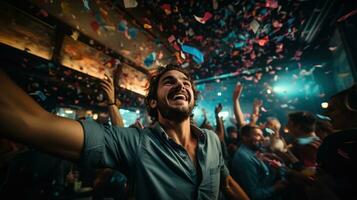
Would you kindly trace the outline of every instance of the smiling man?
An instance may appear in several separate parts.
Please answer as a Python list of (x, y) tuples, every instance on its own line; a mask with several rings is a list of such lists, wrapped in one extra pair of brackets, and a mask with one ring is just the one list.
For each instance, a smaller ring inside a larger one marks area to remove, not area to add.
[(55, 116), (45, 111), (19, 88), (1, 71), (0, 76), (0, 88), (2, 92), (0, 98), (0, 125), (2, 136), (24, 142), (44, 150), (93, 167), (108, 167), (118, 169), (128, 177), (131, 186), (130, 193), (137, 199), (218, 199), (220, 187), (233, 199), (248, 199), (247, 195), (231, 177), (224, 163), (219, 140), (215, 133), (211, 131), (200, 129), (192, 125), (190, 117), (197, 98), (197, 93), (188, 73), (173, 64), (161, 69), (151, 78), (147, 96), (145, 100), (149, 115), (157, 122), (152, 127), (143, 129), (129, 128), (121, 128), (117, 126), (104, 126), (92, 121), (75, 121)]

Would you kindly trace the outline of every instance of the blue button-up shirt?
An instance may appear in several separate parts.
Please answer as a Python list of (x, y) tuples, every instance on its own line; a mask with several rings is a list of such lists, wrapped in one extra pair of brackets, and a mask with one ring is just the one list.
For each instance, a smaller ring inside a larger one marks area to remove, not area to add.
[(233, 158), (232, 165), (231, 173), (233, 178), (239, 183), (250, 198), (254, 200), (271, 199), (279, 199), (279, 197), (274, 194), (274, 188), (273, 186), (275, 182), (277, 177), (275, 171), (268, 165), (264, 163), (264, 162), (257, 158), (256, 153), (247, 147), (246, 145), (242, 144), (238, 149)]
[(211, 131), (191, 126), (191, 130), (198, 137), (198, 145), (196, 153), (197, 161), (198, 165), (196, 169), (186, 150), (180, 145), (176, 143), (169, 137), (158, 123), (152, 128), (139, 129), (133, 128), (122, 128), (115, 126), (107, 126), (99, 124), (93, 121), (81, 121), (85, 133), (84, 146), (81, 156), (81, 163), (94, 167), (108, 167), (121, 170), (128, 177), (132, 195), (137, 199), (143, 200), (148, 199), (173, 199), (177, 200), (184, 199), (218, 199), (220, 181), (225, 179), (229, 174), (228, 170), (225, 165), (221, 150), (220, 142), (216, 134)]

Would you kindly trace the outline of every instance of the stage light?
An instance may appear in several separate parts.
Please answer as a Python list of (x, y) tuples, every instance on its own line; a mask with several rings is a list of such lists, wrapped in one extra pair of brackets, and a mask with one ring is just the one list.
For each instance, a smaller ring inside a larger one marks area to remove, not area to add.
[(329, 107), (327, 106), (329, 106), (327, 102), (322, 102), (321, 105), (322, 108), (325, 109)]
[(218, 91), (217, 96), (221, 96), (222, 95), (220, 91), (219, 93)]
[(271, 94), (272, 92), (273, 91), (269, 88), (268, 90), (267, 88), (267, 94)]
[(285, 86), (277, 85), (279, 86), (274, 86), (273, 89), (274, 92), (279, 93), (287, 93), (288, 92), (288, 88)]
[(140, 110), (138, 108), (136, 111), (136, 114), (140, 114)]
[(73, 114), (73, 110), (66, 109), (64, 112), (67, 114)]
[(92, 117), (94, 119), (92, 120), (97, 120), (98, 118), (98, 114), (96, 113), (94, 113)]

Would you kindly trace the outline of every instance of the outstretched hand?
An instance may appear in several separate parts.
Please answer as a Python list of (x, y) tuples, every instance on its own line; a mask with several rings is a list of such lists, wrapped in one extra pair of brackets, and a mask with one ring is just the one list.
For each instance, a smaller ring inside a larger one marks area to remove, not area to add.
[(100, 85), (103, 90), (108, 101), (108, 104), (112, 104), (115, 103), (115, 94), (114, 83), (113, 79), (108, 76), (108, 74), (105, 74), (105, 79), (102, 79), (100, 83)]
[(243, 89), (243, 85), (239, 83), (240, 84), (237, 84), (234, 90), (233, 95), (233, 100), (235, 101), (239, 99), (241, 95)]
[(220, 102), (215, 108), (215, 114), (217, 114), (221, 112), (222, 110), (222, 105)]
[(254, 99), (253, 106), (255, 108), (259, 108), (263, 105), (263, 101), (260, 99)]

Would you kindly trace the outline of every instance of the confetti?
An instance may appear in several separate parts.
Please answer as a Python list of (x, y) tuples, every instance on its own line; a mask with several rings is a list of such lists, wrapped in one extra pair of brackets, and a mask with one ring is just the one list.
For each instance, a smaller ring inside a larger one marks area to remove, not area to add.
[(123, 0), (124, 6), (126, 8), (133, 8), (137, 7), (138, 4), (136, 0)]
[(153, 52), (151, 53), (145, 58), (144, 63), (146, 67), (149, 67), (154, 64), (154, 63), (156, 59), (156, 54), (157, 53)]
[(199, 64), (203, 63), (204, 61), (204, 55), (197, 49), (193, 47), (186, 45), (182, 45), (181, 47), (183, 52), (187, 53), (192, 55), (195, 62)]
[(202, 24), (204, 24), (210, 19), (213, 17), (212, 13), (208, 12), (205, 12), (204, 16), (201, 18), (202, 17), (197, 17), (195, 14), (194, 17), (196, 20), (197, 21)]
[(171, 10), (171, 5), (169, 4), (165, 4), (161, 5), (161, 7), (164, 11), (166, 15), (170, 15), (172, 11)]
[(91, 10), (90, 9), (89, 4), (89, 0), (82, 0), (84, 6), (87, 11)]

